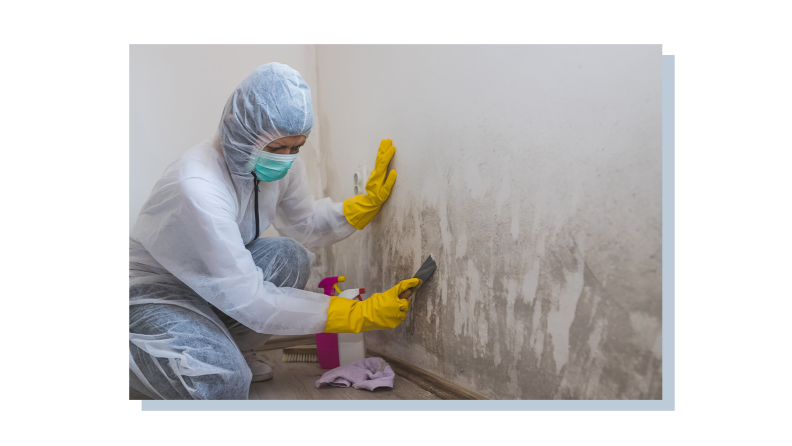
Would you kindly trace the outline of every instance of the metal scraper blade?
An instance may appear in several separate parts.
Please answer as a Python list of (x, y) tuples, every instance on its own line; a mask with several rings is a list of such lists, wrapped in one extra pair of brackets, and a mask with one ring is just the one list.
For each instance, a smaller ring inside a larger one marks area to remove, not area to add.
[(421, 266), (418, 271), (413, 277), (420, 279), (424, 284), (435, 271), (437, 267), (436, 263), (433, 259), (431, 254)]

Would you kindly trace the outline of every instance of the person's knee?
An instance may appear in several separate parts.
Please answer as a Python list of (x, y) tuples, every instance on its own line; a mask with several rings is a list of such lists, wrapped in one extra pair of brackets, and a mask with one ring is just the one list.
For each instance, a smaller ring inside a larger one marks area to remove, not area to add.
[(247, 399), (247, 397), (252, 379), (252, 372), (247, 364), (241, 354), (238, 354), (239, 360), (235, 363), (235, 367), (222, 373), (222, 379), (223, 385), (213, 394), (211, 399)]
[(199, 376), (184, 377), (194, 390), (193, 397), (198, 399), (215, 400), (243, 400), (247, 399), (252, 378), (252, 373), (240, 352), (232, 347), (222, 352), (223, 359), (218, 361), (221, 365), (211, 373)]
[(289, 246), (291, 256), (295, 269), (301, 272), (307, 283), (307, 278), (310, 273), (311, 260), (310, 259), (311, 253), (302, 244), (291, 238), (285, 238), (284, 243)]
[(256, 240), (247, 247), (251, 253), (254, 261), (264, 272), (265, 281), (270, 282), (280, 287), (291, 287), (304, 289), (310, 276), (311, 254), (303, 245), (293, 239), (285, 237), (271, 237)]

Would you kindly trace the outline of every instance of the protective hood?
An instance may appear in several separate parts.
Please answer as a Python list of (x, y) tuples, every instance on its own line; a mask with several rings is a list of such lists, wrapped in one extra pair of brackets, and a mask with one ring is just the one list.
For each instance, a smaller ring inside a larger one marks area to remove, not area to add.
[(260, 153), (266, 145), (277, 139), (288, 136), (309, 135), (313, 125), (313, 109), (310, 89), (297, 71), (284, 64), (270, 63), (259, 67), (243, 80), (235, 90), (226, 103), (219, 128), (220, 146), (231, 175), (238, 198), (240, 221), (246, 219), (253, 186), (253, 168)]

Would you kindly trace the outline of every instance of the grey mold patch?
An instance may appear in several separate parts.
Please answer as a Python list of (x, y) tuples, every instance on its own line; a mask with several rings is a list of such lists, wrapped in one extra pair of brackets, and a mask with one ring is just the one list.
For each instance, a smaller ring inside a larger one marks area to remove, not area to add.
[[(417, 293), (405, 322), (395, 329), (366, 333), (366, 341), (371, 347), (396, 356), (487, 397), (502, 399), (658, 399), (662, 397), (660, 345), (659, 256), (656, 251), (647, 261), (651, 266), (644, 284), (656, 289), (645, 295), (638, 293), (631, 277), (613, 276), (606, 287), (591, 270), (577, 240), (585, 238), (585, 230), (570, 221), (556, 228), (531, 218), (535, 214), (530, 206), (524, 206), (520, 224), (529, 229), (513, 240), (511, 214), (507, 209), (498, 216), (483, 200), (466, 207), (462, 216), (449, 203), (465, 200), (463, 192), (449, 190), (445, 203), (450, 246), (443, 243), (442, 215), (435, 208), (426, 205), (406, 208), (400, 218), (393, 218), (394, 209), (386, 207), (365, 232), (328, 250), (327, 261), (333, 271), (350, 276), (349, 286), (364, 286), (371, 292), (383, 291), (412, 276), (427, 254), (431, 252), (439, 265), (434, 277)], [(351, 246), (356, 255), (348, 255)]]

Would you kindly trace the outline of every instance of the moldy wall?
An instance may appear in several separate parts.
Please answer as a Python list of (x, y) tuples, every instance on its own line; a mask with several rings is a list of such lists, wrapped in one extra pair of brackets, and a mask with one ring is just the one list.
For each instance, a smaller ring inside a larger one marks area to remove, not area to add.
[(389, 201), (366, 229), (321, 253), (329, 274), (348, 276), (348, 287), (366, 287), (369, 293), (383, 291), (412, 275), (430, 252), (438, 263), (438, 271), (417, 296), (405, 322), (397, 329), (365, 334), (369, 346), (398, 357), (491, 399), (661, 399), (661, 49), (660, 45), (586, 46), (317, 46), (316, 53), (321, 157), (318, 161), (324, 195), (340, 201), (352, 195), (352, 174), (360, 164), (372, 168), (380, 139), (391, 138), (397, 150), (391, 166), (399, 175)]

